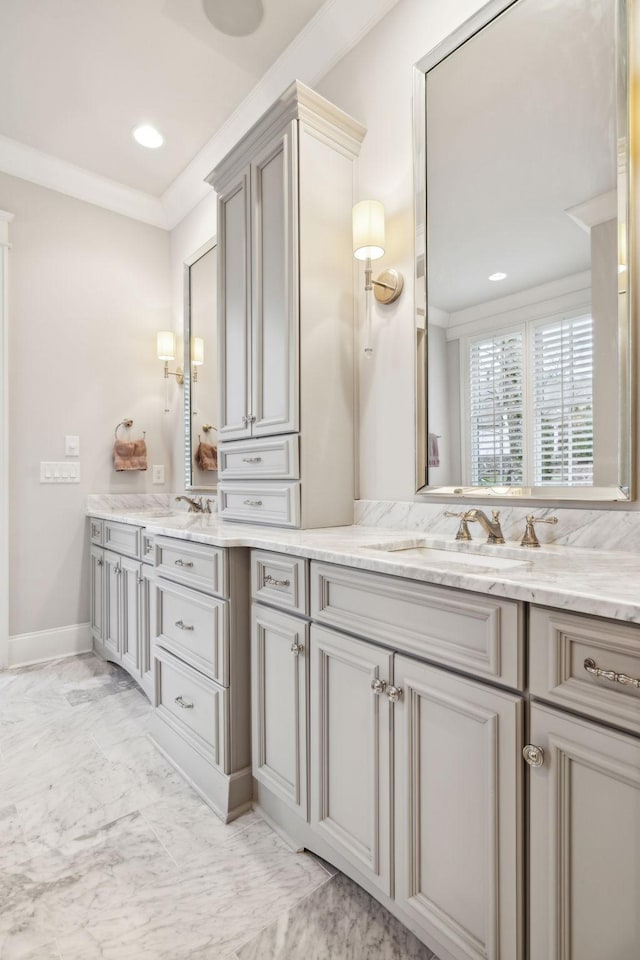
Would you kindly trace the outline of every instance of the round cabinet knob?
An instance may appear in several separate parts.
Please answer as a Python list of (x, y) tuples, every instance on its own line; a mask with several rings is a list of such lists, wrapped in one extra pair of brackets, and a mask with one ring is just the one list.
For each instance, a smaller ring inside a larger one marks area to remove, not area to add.
[(386, 681), (379, 679), (374, 679), (371, 683), (371, 688), (374, 694), (379, 695), (383, 694), (387, 686)]
[(291, 651), (295, 656), (299, 656), (304, 650), (304, 645), (297, 642), (291, 643)]
[(523, 749), (522, 753), (525, 761), (532, 767), (538, 768), (543, 766), (544, 762), (544, 751), (542, 748), (532, 744), (527, 744)]
[(402, 698), (403, 694), (403, 690), (392, 685), (387, 687), (387, 696), (390, 701), (394, 703), (398, 702)]

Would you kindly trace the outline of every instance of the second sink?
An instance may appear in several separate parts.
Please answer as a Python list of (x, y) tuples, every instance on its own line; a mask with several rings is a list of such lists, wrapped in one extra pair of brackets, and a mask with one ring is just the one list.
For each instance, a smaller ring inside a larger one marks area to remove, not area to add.
[(531, 560), (521, 560), (505, 557), (442, 549), (422, 544), (400, 543), (372, 545), (371, 549), (379, 550), (396, 555), (401, 559), (412, 561), (418, 560), (430, 565), (452, 565), (479, 568), (486, 570), (500, 570), (521, 567), (530, 565)]

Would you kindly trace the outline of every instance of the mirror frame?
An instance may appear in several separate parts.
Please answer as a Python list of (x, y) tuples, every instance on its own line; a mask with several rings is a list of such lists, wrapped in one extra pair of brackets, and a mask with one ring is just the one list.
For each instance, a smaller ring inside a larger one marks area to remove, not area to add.
[[(428, 72), (477, 33), (521, 0), (490, 0), (414, 65), (413, 74), (414, 223), (415, 227), (414, 266), (414, 338), (416, 402), (415, 411), (416, 493), (461, 498), (506, 498), (510, 500), (627, 501), (634, 499), (635, 425), (635, 393), (633, 389), (635, 365), (635, 268), (635, 197), (633, 179), (636, 144), (629, 141), (636, 127), (632, 120), (635, 99), (632, 79), (634, 63), (629, 38), (634, 36), (635, 20), (634, 0), (616, 0), (617, 121), (618, 145), (623, 137), (626, 144), (624, 189), (618, 189), (618, 224), (625, 228), (617, 234), (626, 238), (627, 260), (627, 290), (618, 294), (619, 416), (618, 429), (618, 483), (610, 486), (571, 487), (565, 486), (534, 487), (516, 486), (430, 486), (428, 480), (427, 452), (428, 414), (428, 308), (426, 106), (426, 84)], [(418, 343), (418, 329), (424, 329), (423, 344)]]
[(193, 484), (193, 455), (191, 402), (192, 392), (191, 339), (191, 294), (190, 275), (191, 267), (205, 255), (217, 246), (217, 237), (213, 236), (189, 257), (183, 261), (183, 294), (184, 298), (183, 317), (183, 361), (184, 377), (183, 420), (184, 442), (184, 470), (185, 490), (190, 491), (213, 492), (217, 491), (217, 482), (211, 485)]

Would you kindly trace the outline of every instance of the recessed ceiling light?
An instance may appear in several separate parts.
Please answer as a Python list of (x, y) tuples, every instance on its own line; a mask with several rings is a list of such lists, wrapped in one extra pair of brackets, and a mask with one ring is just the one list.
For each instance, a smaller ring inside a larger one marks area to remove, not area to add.
[(495, 272), (487, 278), (491, 281), (496, 282), (503, 280), (507, 277), (507, 274), (503, 272)]
[(264, 9), (262, 0), (202, 0), (205, 14), (214, 27), (223, 33), (232, 36), (246, 36), (256, 31), (264, 17)]
[(133, 129), (132, 136), (138, 144), (151, 149), (155, 149), (161, 146), (164, 142), (164, 138), (160, 132), (154, 127), (148, 124), (143, 124)]

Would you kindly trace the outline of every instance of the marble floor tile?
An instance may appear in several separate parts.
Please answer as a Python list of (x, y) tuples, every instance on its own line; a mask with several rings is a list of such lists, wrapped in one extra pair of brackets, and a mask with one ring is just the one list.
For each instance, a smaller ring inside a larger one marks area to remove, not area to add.
[(363, 890), (343, 875), (339, 874), (309, 896), (290, 911), (280, 917), (237, 951), (237, 960), (348, 960), (436, 960), (438, 959), (383, 907)]
[(56, 941), (53, 941), (21, 955), (20, 956), (19, 960), (62, 960), (62, 958)]
[(31, 856), (31, 852), (22, 828), (15, 805), (0, 808), (0, 872), (19, 864)]

